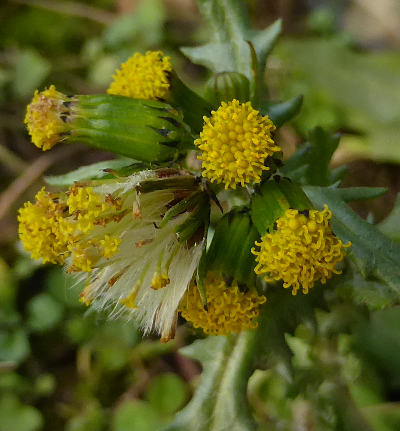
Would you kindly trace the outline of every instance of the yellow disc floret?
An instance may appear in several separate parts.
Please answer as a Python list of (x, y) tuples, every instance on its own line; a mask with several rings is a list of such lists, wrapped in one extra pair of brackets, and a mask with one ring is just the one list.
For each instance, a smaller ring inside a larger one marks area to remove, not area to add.
[(151, 288), (155, 290), (158, 290), (163, 288), (167, 286), (170, 282), (170, 281), (169, 277), (167, 273), (163, 273), (155, 272), (152, 279)]
[(23, 208), (20, 209), (18, 218), (19, 224), (19, 237), (26, 251), (31, 253), (33, 259), (42, 259), (43, 263), (49, 262), (63, 264), (69, 255), (68, 246), (74, 228), (64, 217), (66, 207), (56, 198), (44, 188), (35, 195), (36, 201), (33, 205), (31, 202), (26, 202)]
[(136, 284), (131, 290), (128, 296), (120, 300), (120, 303), (124, 305), (128, 308), (133, 309), (137, 309), (138, 307), (136, 304), (137, 293), (140, 286), (139, 284)]
[(104, 257), (108, 259), (118, 253), (118, 248), (121, 243), (121, 238), (117, 237), (112, 237), (109, 235), (105, 235), (104, 239), (100, 240), (100, 244), (101, 248), (102, 248), (101, 253)]
[(194, 143), (201, 151), (199, 158), (202, 162), (203, 176), (209, 178), (212, 182), (223, 183), (226, 189), (231, 188), (235, 189), (238, 184), (242, 186), (251, 183), (259, 183), (263, 171), (270, 169), (264, 165), (265, 159), (281, 149), (271, 139), (271, 133), (275, 130), (275, 126), (267, 116), (262, 116), (257, 110), (253, 109), (250, 102), (242, 104), (236, 99), (231, 102), (223, 102), (217, 111), (212, 111), (210, 118), (204, 117), (205, 124), (199, 138)]
[(178, 310), (185, 319), (193, 324), (194, 328), (202, 328), (206, 334), (215, 335), (226, 335), (232, 333), (238, 333), (244, 330), (256, 328), (258, 324), (256, 320), (259, 313), (259, 306), (267, 301), (265, 296), (260, 296), (254, 291), (241, 292), (236, 282), (229, 287), (222, 278), (208, 275), (205, 284), (207, 299), (207, 306), (205, 311), (197, 288), (194, 284), (188, 289), (180, 303)]
[(105, 202), (104, 198), (99, 194), (94, 192), (92, 187), (74, 185), (69, 188), (69, 195), (67, 200), (67, 204), (69, 209), (69, 214), (75, 215), (77, 222), (77, 228), (83, 232), (87, 232), (93, 229), (98, 217), (106, 211), (113, 204)]
[(57, 91), (53, 84), (49, 88), (41, 92), (36, 90), (33, 98), (27, 109), (25, 120), (26, 125), (33, 144), (44, 151), (50, 149), (62, 139), (61, 134), (68, 130), (66, 123), (62, 120), (65, 109), (63, 103), (66, 99), (65, 95)]
[(86, 239), (85, 240), (72, 245), (71, 250), (71, 264), (68, 268), (68, 273), (77, 272), (85, 272), (90, 273), (93, 269), (94, 262), (98, 257), (90, 252), (94, 251), (89, 247), (92, 245), (91, 242)]
[(344, 248), (349, 247), (351, 243), (345, 244), (333, 233), (329, 223), (332, 213), (325, 204), (324, 211), (313, 210), (300, 212), (294, 209), (288, 209), (283, 216), (277, 219), (274, 231), (266, 233), (256, 245), (261, 248), (258, 250), (252, 249), (253, 254), (255, 254), (257, 263), (255, 273), (264, 275), (266, 281), (283, 280), (284, 288), (292, 288), (292, 294), (295, 296), (300, 287), (305, 295), (317, 280), (324, 284), (334, 274), (342, 273), (336, 268), (346, 255)]
[(149, 51), (144, 55), (136, 53), (124, 63), (120, 67), (113, 76), (113, 81), (107, 91), (109, 94), (141, 99), (165, 99), (168, 95), (170, 86), (169, 79), (169, 75), (172, 69), (169, 57), (163, 56), (162, 51)]
[(94, 191), (93, 187), (82, 185), (77, 183), (68, 189), (67, 193), (50, 193), (43, 189), (36, 194), (36, 203), (27, 202), (19, 211), (19, 236), (26, 251), (31, 253), (32, 259), (42, 259), (43, 263), (48, 262), (62, 264), (68, 263), (68, 272), (91, 272), (95, 264), (102, 258), (109, 259), (117, 254), (122, 240), (120, 236), (113, 234), (106, 225), (119, 223), (128, 211), (122, 209), (120, 200), (108, 194), (104, 195)]

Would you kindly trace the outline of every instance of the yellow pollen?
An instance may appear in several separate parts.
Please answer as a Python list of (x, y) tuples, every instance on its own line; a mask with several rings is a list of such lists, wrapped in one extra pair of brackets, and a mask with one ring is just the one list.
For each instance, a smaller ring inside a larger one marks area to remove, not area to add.
[(67, 200), (67, 204), (69, 209), (69, 214), (75, 216), (77, 221), (77, 229), (85, 233), (93, 229), (100, 215), (102, 215), (108, 210), (113, 208), (113, 204), (109, 200), (105, 201), (101, 195), (93, 191), (93, 187), (83, 187), (76, 185), (69, 188), (69, 195)]
[(253, 248), (252, 252), (256, 257), (257, 264), (255, 268), (256, 275), (264, 275), (265, 281), (282, 280), (284, 288), (292, 288), (292, 294), (296, 295), (300, 287), (305, 295), (314, 285), (317, 280), (324, 284), (334, 274), (338, 274), (342, 272), (336, 269), (338, 263), (342, 261), (346, 255), (344, 248), (350, 247), (352, 243), (343, 244), (341, 240), (335, 236), (329, 224), (332, 214), (325, 204), (324, 211), (310, 210), (308, 216), (300, 214), (298, 210), (288, 209), (283, 216), (277, 219), (276, 224), (277, 229), (264, 235), (259, 242), (255, 243), (259, 250)]
[(165, 287), (166, 286), (170, 283), (170, 278), (169, 280), (168, 274), (164, 273), (160, 274), (157, 272), (155, 272), (153, 277), (151, 285), (151, 288), (155, 290), (158, 290)]
[(139, 308), (138, 307), (135, 303), (137, 295), (138, 285), (135, 285), (128, 296), (127, 297), (120, 300), (120, 303), (124, 305), (128, 308), (135, 309)]
[(53, 199), (53, 195), (43, 188), (35, 195), (36, 203), (27, 202), (19, 211), (18, 219), (19, 223), (19, 236), (25, 250), (30, 253), (33, 259), (42, 259), (43, 263), (54, 263), (63, 264), (69, 255), (68, 245), (72, 241), (74, 228), (64, 217), (66, 206), (57, 199)]
[(232, 333), (239, 333), (244, 330), (256, 328), (258, 324), (256, 320), (259, 313), (259, 306), (267, 301), (265, 296), (260, 296), (254, 291), (241, 292), (236, 282), (231, 286), (227, 286), (224, 280), (220, 277), (216, 277), (208, 275), (205, 284), (207, 299), (207, 312), (203, 307), (199, 292), (195, 285), (191, 285), (183, 297), (179, 306), (178, 310), (185, 319), (193, 324), (194, 328), (202, 328), (206, 334), (215, 335), (226, 335)]
[(296, 230), (299, 226), (299, 222), (298, 222), (297, 218), (293, 218), (289, 219), (288, 223), (288, 227), (292, 230)]
[(44, 151), (50, 149), (62, 139), (61, 134), (68, 130), (68, 126), (61, 118), (66, 109), (63, 104), (66, 99), (65, 95), (57, 91), (53, 84), (49, 88), (39, 93), (37, 89), (31, 102), (27, 107), (26, 117), (24, 121), (26, 125), (33, 144)]
[(263, 117), (257, 110), (253, 109), (250, 102), (241, 104), (237, 99), (227, 103), (223, 102), (217, 111), (212, 111), (210, 118), (204, 117), (205, 124), (199, 138), (194, 143), (201, 151), (199, 158), (202, 162), (203, 176), (211, 180), (211, 182), (223, 183), (226, 189), (231, 188), (235, 189), (239, 183), (242, 187), (250, 183), (260, 183), (262, 171), (270, 169), (264, 165), (265, 159), (280, 150), (271, 137), (271, 133), (275, 130), (275, 126), (267, 116)]
[(102, 255), (107, 259), (113, 256), (118, 253), (118, 248), (122, 241), (120, 238), (116, 237), (112, 237), (108, 235), (105, 235), (104, 239), (100, 240), (100, 245), (102, 248)]
[(69, 273), (76, 272), (88, 272), (88, 273), (92, 272), (94, 263), (93, 257), (88, 254), (83, 244), (78, 243), (73, 247), (71, 255), (71, 260), (72, 262), (68, 270)]
[(87, 307), (91, 305), (92, 301), (92, 299), (90, 299), (91, 285), (89, 284), (88, 286), (87, 284), (80, 294), (79, 301), (80, 302), (86, 305)]
[(169, 74), (172, 70), (170, 58), (163, 55), (162, 51), (149, 51), (144, 54), (136, 53), (124, 63), (120, 67), (113, 76), (113, 81), (107, 91), (110, 94), (140, 99), (164, 99), (168, 96), (170, 87), (169, 78)]
[(108, 224), (118, 223), (129, 211), (123, 208), (123, 200), (108, 194), (97, 193), (92, 187), (76, 184), (70, 187), (66, 193), (49, 193), (44, 188), (37, 193), (35, 203), (27, 202), (19, 211), (19, 236), (26, 251), (31, 253), (32, 259), (41, 259), (44, 263), (48, 262), (62, 264), (69, 263), (68, 272), (91, 272), (96, 264), (102, 257), (109, 259), (117, 254), (122, 240), (118, 235), (113, 235), (114, 226), (108, 227)]
[(309, 232), (316, 232), (318, 229), (318, 225), (314, 220), (310, 220), (307, 224), (307, 229), (308, 227)]

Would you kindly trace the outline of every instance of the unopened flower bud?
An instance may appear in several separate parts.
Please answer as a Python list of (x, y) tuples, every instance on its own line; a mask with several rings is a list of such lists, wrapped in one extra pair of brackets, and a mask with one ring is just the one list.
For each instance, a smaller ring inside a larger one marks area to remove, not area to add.
[(38, 147), (44, 150), (48, 150), (58, 143), (82, 142), (94, 147), (130, 157), (140, 161), (157, 162), (174, 159), (185, 146), (191, 145), (192, 139), (183, 122), (182, 116), (177, 110), (162, 102), (149, 100), (142, 100), (110, 95), (85, 95), (67, 96), (57, 91), (53, 85), (48, 89), (41, 92), (36, 91), (32, 101), (28, 106), (25, 121), (33, 143)]

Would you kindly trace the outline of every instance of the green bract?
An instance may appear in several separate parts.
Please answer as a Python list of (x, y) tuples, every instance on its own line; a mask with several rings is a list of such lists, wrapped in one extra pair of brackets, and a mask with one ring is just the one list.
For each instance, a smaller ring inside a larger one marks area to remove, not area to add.
[(201, 294), (203, 289), (204, 279), (208, 271), (216, 271), (221, 274), (230, 282), (236, 281), (240, 285), (253, 287), (256, 281), (254, 271), (255, 262), (253, 256), (250, 251), (258, 237), (258, 233), (251, 220), (251, 218), (247, 210), (234, 209), (221, 218), (216, 225), (210, 246), (204, 254), (199, 266), (198, 286)]
[(150, 162), (164, 161), (174, 159), (182, 148), (189, 144), (190, 137), (182, 122), (182, 116), (170, 106), (161, 102), (138, 100), (124, 97), (108, 95), (98, 96), (77, 96), (76, 101), (71, 102), (71, 110), (70, 135), (66, 136), (66, 141), (83, 142), (96, 147), (140, 160)]
[(251, 205), (252, 220), (261, 236), (268, 230), (272, 228), (275, 221), (284, 214), (286, 210), (292, 208), (300, 211), (307, 210), (312, 208), (312, 204), (303, 191), (302, 188), (288, 179), (276, 176), (269, 180), (264, 182), (257, 189), (252, 198)]

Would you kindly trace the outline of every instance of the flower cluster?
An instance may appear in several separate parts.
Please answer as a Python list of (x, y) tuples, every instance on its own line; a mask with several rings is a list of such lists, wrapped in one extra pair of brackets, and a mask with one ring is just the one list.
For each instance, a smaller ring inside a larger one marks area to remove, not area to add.
[(67, 246), (70, 235), (69, 225), (64, 218), (65, 205), (59, 203), (59, 195), (46, 192), (44, 188), (36, 194), (36, 200), (35, 204), (28, 202), (20, 209), (18, 218), (19, 224), (19, 236), (23, 244), (26, 251), (31, 253), (32, 259), (42, 259), (43, 263), (49, 262), (54, 263), (63, 264), (65, 260), (64, 256), (67, 251)]
[(66, 126), (62, 119), (65, 108), (64, 104), (66, 97), (61, 93), (57, 91), (54, 85), (52, 85), (41, 93), (36, 89), (32, 102), (28, 105), (25, 120), (33, 144), (44, 151), (50, 149), (62, 139), (62, 135), (66, 130)]
[(265, 281), (283, 280), (283, 287), (292, 289), (292, 294), (295, 295), (300, 287), (305, 295), (318, 279), (323, 285), (332, 275), (342, 273), (337, 268), (337, 264), (341, 262), (346, 254), (343, 249), (351, 244), (344, 245), (340, 239), (334, 235), (329, 224), (332, 214), (326, 205), (322, 212), (314, 210), (300, 212), (293, 209), (288, 209), (283, 216), (276, 220), (275, 230), (263, 236), (256, 244), (261, 249), (252, 251), (256, 256), (257, 265), (255, 269), (256, 274), (265, 275)]
[[(346, 247), (330, 228), (331, 211), (326, 207), (323, 211), (303, 207), (308, 201), (300, 187), (285, 183), (286, 197), (272, 179), (280, 163), (281, 149), (274, 141), (275, 125), (260, 107), (235, 99), (218, 101), (219, 106), (212, 106), (185, 86), (173, 71), (169, 58), (158, 51), (133, 55), (115, 74), (106, 95), (67, 96), (57, 91), (53, 85), (41, 92), (36, 91), (27, 111), (25, 122), (34, 145), (46, 151), (59, 142), (81, 142), (135, 159), (127, 172), (111, 172), (107, 177), (75, 182), (64, 191), (54, 192), (43, 189), (38, 192), (34, 203), (28, 202), (19, 211), (19, 236), (26, 251), (43, 262), (64, 265), (68, 272), (78, 274), (85, 282), (80, 301), (95, 309), (107, 309), (111, 316), (133, 317), (145, 332), (156, 331), (164, 342), (174, 338), (178, 314), (209, 335), (224, 335), (257, 328), (259, 312), (269, 313), (265, 285), (258, 282), (263, 278), (267, 283), (278, 280), (295, 295), (300, 288), (305, 294), (318, 282), (324, 283), (335, 274), (340, 274), (339, 264), (344, 259)], [(221, 218), (210, 215), (213, 200), (221, 209), (231, 208), (230, 189), (245, 189), (250, 199), (244, 208), (233, 209)], [(183, 169), (189, 151), (195, 152), (202, 163), (201, 169)], [(211, 246), (206, 246), (209, 224), (217, 224)], [(149, 164), (141, 171), (134, 167), (136, 161)], [(258, 189), (265, 186), (270, 192), (266, 195), (257, 195)], [(265, 220), (255, 213), (260, 201)], [(197, 126), (202, 117), (204, 121), (202, 130)]]
[(161, 51), (148, 51), (144, 56), (139, 53), (134, 54), (127, 62), (122, 64), (120, 69), (114, 74), (113, 81), (107, 91), (110, 94), (118, 95), (140, 99), (165, 99), (169, 92), (170, 83), (169, 82), (169, 73), (172, 72), (172, 68), (169, 57), (165, 57)]
[(203, 304), (198, 289), (193, 283), (185, 294), (178, 309), (183, 317), (188, 321), (192, 323), (195, 328), (202, 328), (206, 334), (215, 335), (225, 335), (231, 333), (238, 333), (247, 329), (253, 329), (257, 327), (257, 321), (255, 320), (259, 314), (259, 306), (266, 302), (266, 297), (262, 295), (258, 295), (257, 291), (241, 291), (237, 283), (228, 286), (223, 278), (211, 274), (207, 276), (205, 283), (207, 294), (207, 302), (205, 308)]
[[(43, 188), (36, 196), (36, 202), (33, 204), (29, 202), (19, 211), (19, 232), (20, 238), (26, 250), (32, 252), (32, 257), (48, 262), (62, 264), (69, 263), (69, 272), (75, 272), (80, 271), (91, 272), (94, 264), (103, 258), (107, 259), (117, 253), (121, 238), (114, 235), (111, 224), (120, 223), (129, 211), (126, 204), (124, 208), (120, 197), (114, 198), (111, 193), (104, 195), (91, 186), (80, 185), (76, 183), (64, 193), (50, 193)], [(87, 239), (90, 234), (90, 240)]]
[(242, 187), (250, 183), (260, 183), (262, 172), (269, 169), (264, 163), (266, 158), (281, 150), (271, 138), (271, 133), (276, 129), (269, 117), (264, 117), (252, 107), (250, 102), (240, 104), (238, 100), (234, 100), (227, 103), (223, 102), (217, 111), (212, 111), (210, 118), (204, 117), (205, 124), (199, 138), (194, 143), (202, 152), (200, 158), (203, 162), (203, 175), (212, 182), (223, 183), (226, 189), (231, 188), (235, 189), (239, 183)]

